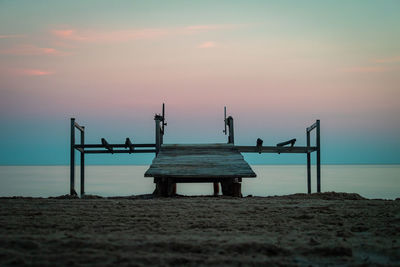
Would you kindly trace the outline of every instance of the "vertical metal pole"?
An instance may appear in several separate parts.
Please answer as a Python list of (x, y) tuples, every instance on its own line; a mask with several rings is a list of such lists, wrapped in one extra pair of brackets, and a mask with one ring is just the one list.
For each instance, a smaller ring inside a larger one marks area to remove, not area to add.
[[(81, 197), (84, 196), (85, 192), (85, 156), (84, 152), (80, 152), (80, 174), (81, 184), (80, 189), (81, 193)], [(85, 132), (83, 131), (81, 131), (81, 145), (84, 145), (85, 141)], [(84, 151), (84, 147), (82, 147), (82, 150)], [(81, 127), (84, 129), (84, 126)]]
[(160, 145), (163, 144), (163, 140), (165, 125), (165, 105), (163, 102), (162, 109), (162, 117), (160, 135)]
[(224, 108), (224, 130), (223, 131), (225, 135), (227, 134), (227, 130), (226, 125), (227, 127), (226, 111), (226, 105)]
[(227, 119), (228, 121), (229, 130), (228, 143), (233, 144), (234, 144), (234, 124), (233, 119), (230, 115)]
[(320, 144), (320, 120), (317, 120), (316, 123), (316, 137), (317, 155), (316, 163), (317, 171), (317, 191), (318, 193), (321, 192), (321, 168), (320, 155), (321, 151)]
[(156, 155), (157, 155), (160, 149), (161, 144), (160, 133), (160, 119), (156, 114), (155, 121), (155, 137), (156, 151)]
[[(307, 186), (308, 194), (312, 193), (311, 192), (311, 157), (310, 152), (307, 152)], [(309, 149), (310, 145), (310, 133), (307, 129), (306, 131), (307, 137), (307, 149)]]
[(74, 149), (75, 143), (75, 119), (73, 118), (71, 118), (71, 129), (70, 144), (71, 142), (70, 151), (70, 193), (71, 195), (75, 195), (75, 147)]

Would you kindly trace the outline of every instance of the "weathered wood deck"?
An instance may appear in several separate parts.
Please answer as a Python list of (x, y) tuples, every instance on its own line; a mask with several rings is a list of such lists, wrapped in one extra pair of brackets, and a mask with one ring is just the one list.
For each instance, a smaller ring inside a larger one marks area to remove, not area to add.
[(150, 167), (144, 174), (145, 177), (153, 177), (156, 184), (155, 194), (162, 196), (167, 196), (174, 195), (176, 191), (176, 183), (210, 182), (214, 182), (214, 194), (218, 194), (218, 182), (220, 182), (222, 187), (222, 193), (225, 195), (241, 197), (241, 179), (247, 177), (256, 177), (256, 175), (240, 153), (232, 144), (193, 144), (187, 145), (173, 144), (171, 145), (161, 145), (158, 155), (154, 159)]
[(240, 153), (232, 144), (192, 144), (188, 145), (174, 144), (162, 145), (159, 154), (154, 159), (150, 167), (144, 174), (145, 177), (172, 178), (183, 178), (179, 181), (184, 183), (184, 179), (193, 180), (189, 178), (198, 178), (201, 183), (201, 179), (212, 178), (233, 178), (256, 177), (256, 175)]

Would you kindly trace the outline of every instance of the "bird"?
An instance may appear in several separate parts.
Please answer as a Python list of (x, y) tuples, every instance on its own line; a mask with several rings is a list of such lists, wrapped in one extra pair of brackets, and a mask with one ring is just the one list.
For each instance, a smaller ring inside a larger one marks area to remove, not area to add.
[(259, 154), (261, 154), (261, 149), (263, 142), (263, 140), (259, 138), (257, 138), (257, 146)]

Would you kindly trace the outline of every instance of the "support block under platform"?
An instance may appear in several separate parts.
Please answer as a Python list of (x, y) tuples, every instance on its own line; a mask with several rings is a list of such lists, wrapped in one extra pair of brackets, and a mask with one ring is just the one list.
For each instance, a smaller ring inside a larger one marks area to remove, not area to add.
[(225, 196), (242, 197), (241, 190), (241, 183), (237, 180), (239, 179), (230, 179), (227, 181), (221, 182), (222, 192), (223, 195)]
[(214, 183), (214, 194), (215, 192), (215, 184), (221, 183), (222, 193), (225, 196), (242, 197), (241, 190), (241, 184), (242, 178), (227, 179), (229, 178), (190, 178), (192, 179), (184, 178), (165, 178), (157, 177), (153, 179), (156, 186), (155, 190), (153, 194), (160, 197), (168, 197), (176, 195), (177, 183)]
[(160, 197), (167, 197), (176, 195), (176, 183), (174, 183), (172, 179), (164, 178), (156, 178), (155, 180), (156, 188), (153, 194)]

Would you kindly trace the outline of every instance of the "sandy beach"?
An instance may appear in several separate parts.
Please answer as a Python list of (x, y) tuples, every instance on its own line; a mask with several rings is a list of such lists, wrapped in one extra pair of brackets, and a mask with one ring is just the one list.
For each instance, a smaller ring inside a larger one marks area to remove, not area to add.
[(114, 198), (69, 199), (64, 197), (54, 198), (0, 198), (0, 265), (74, 265), (189, 266), (262, 266), (270, 265), (289, 266), (330, 265), (372, 266), (381, 265), (400, 266), (400, 200), (367, 200), (355, 194), (331, 193), (310, 195), (300, 194), (276, 197), (249, 197), (241, 198), (219, 197), (191, 197), (153, 198), (149, 196)]

